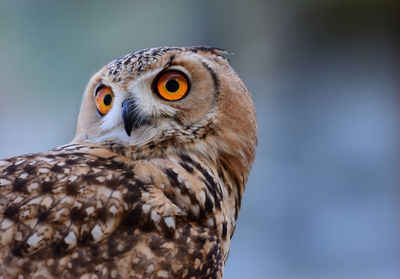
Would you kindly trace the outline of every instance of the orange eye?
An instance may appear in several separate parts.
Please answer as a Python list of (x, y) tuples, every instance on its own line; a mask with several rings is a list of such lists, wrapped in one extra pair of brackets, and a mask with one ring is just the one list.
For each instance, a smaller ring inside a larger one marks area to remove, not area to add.
[(112, 103), (114, 95), (112, 89), (106, 86), (102, 86), (97, 90), (96, 95), (96, 105), (98, 112), (102, 115), (104, 115), (108, 113), (112, 106)]
[(159, 96), (163, 99), (170, 101), (174, 101), (179, 100), (186, 96), (190, 88), (190, 84), (187, 77), (184, 73), (177, 71), (168, 71), (160, 74), (156, 79), (155, 88)]

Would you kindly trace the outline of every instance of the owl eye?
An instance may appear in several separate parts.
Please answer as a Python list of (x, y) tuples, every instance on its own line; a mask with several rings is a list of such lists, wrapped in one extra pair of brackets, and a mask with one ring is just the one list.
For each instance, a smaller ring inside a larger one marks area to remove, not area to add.
[(106, 86), (100, 86), (96, 91), (96, 97), (95, 95), (96, 101), (96, 106), (98, 111), (102, 116), (108, 113), (112, 106), (112, 103), (114, 96), (113, 92), (111, 88)]
[(169, 101), (176, 101), (181, 99), (185, 97), (189, 91), (190, 85), (187, 75), (179, 71), (173, 70), (168, 70), (161, 73), (156, 77), (154, 86), (157, 94), (163, 99)]

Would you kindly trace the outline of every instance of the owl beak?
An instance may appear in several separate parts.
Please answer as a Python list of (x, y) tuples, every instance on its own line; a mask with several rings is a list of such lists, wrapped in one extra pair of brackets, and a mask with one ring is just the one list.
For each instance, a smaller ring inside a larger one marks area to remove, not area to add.
[(138, 108), (136, 104), (134, 99), (130, 98), (128, 98), (122, 102), (122, 119), (124, 123), (124, 127), (126, 132), (128, 136), (131, 136), (131, 134), (133, 127), (136, 129), (148, 123), (148, 117), (144, 116)]

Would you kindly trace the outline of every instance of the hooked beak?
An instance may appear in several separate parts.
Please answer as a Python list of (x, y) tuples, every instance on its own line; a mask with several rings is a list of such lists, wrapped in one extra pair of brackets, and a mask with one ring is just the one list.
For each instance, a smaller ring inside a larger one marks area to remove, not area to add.
[(136, 129), (144, 125), (149, 123), (149, 119), (147, 116), (143, 116), (139, 109), (138, 108), (133, 98), (127, 98), (129, 99), (125, 99), (122, 103), (122, 119), (124, 123), (124, 127), (126, 132), (128, 136), (131, 136), (131, 134), (133, 127)]

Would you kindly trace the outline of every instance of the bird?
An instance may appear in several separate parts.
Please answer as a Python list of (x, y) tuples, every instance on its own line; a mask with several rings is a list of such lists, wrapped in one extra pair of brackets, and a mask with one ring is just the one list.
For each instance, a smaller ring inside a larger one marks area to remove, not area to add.
[(193, 47), (160, 47), (141, 50), (118, 58), (107, 64), (91, 78), (84, 92), (78, 118), (75, 136), (70, 143), (45, 152), (17, 156), (0, 160), (0, 278), (222, 278), (243, 195), (255, 156), (257, 141), (257, 120), (253, 97), (226, 58), (227, 52), (219, 48), (197, 46)]

